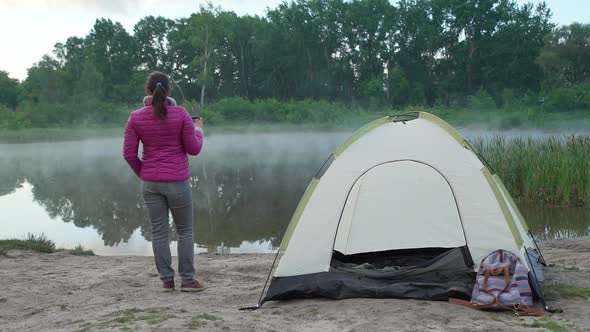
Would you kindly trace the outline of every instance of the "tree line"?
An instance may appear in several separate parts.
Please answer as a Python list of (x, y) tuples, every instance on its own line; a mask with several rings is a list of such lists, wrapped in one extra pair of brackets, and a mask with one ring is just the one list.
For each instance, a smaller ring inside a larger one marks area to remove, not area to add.
[[(551, 12), (545, 3), (519, 5), (510, 0), (403, 0), (393, 3), (387, 0), (297, 0), (283, 3), (261, 16), (243, 16), (209, 5), (185, 18), (173, 20), (149, 15), (138, 22), (130, 34), (120, 23), (98, 18), (86, 38), (72, 37), (55, 45), (52, 55), (46, 55), (29, 69), (27, 78), (21, 82), (9, 78), (6, 72), (0, 72), (0, 103), (13, 110), (14, 126), (27, 126), (92, 122), (117, 122), (128, 109), (142, 99), (145, 76), (156, 69), (170, 74), (182, 89), (184, 96), (202, 110), (209, 104), (229, 98), (251, 101), (259, 100), (288, 101), (309, 99), (368, 108), (400, 108), (408, 105), (465, 107), (472, 96), (483, 96), (499, 109), (517, 99), (532, 105), (542, 103), (558, 110), (590, 108), (589, 78), (590, 74), (590, 25), (576, 24), (557, 28), (551, 21)], [(6, 109), (1, 117), (9, 117)]]

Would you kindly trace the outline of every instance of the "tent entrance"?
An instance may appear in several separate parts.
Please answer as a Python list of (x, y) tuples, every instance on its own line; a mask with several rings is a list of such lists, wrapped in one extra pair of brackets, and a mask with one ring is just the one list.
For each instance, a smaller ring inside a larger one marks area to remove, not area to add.
[(398, 298), (409, 298), (429, 300), (446, 300), (451, 297), (469, 300), (472, 292), (476, 273), (472, 267), (468, 252), (464, 246), (459, 248), (433, 248), (391, 251), (375, 253), (366, 253), (346, 256), (336, 251), (332, 258), (329, 272), (324, 277), (338, 287), (331, 287), (332, 291), (324, 294), (334, 298), (359, 297)]
[(329, 271), (288, 277), (274, 277), (264, 300), (281, 300), (297, 298), (323, 297), (335, 299), (354, 298), (407, 298), (429, 300), (446, 300), (451, 297), (468, 300), (472, 293), (475, 277), (475, 273), (472, 267), (468, 265), (464, 258), (467, 251), (463, 248), (431, 248), (420, 250), (399, 250), (375, 253), (366, 253), (347, 256), (337, 252), (333, 255)]
[(322, 276), (338, 287), (322, 295), (336, 298), (353, 297), (388, 297), (444, 300), (453, 297), (469, 299), (475, 277), (472, 259), (468, 249), (459, 210), (451, 186), (439, 171), (427, 164), (410, 160), (403, 160), (381, 164), (364, 173), (355, 183), (349, 193), (338, 226), (328, 275)]
[(436, 169), (425, 163), (409, 160), (401, 160), (381, 164), (370, 169), (357, 179), (348, 194), (337, 229), (333, 250), (347, 256), (364, 253), (398, 250), (432, 248), (459, 248), (467, 245), (459, 211), (453, 191), (445, 177)]
[(444, 272), (461, 271), (472, 271), (473, 262), (465, 246), (458, 248), (430, 248), (403, 250), (397, 250), (374, 253), (367, 253), (351, 255), (344, 255), (338, 252), (334, 252), (330, 266), (330, 270), (351, 273), (371, 278), (407, 278), (430, 272), (437, 272), (439, 275)]

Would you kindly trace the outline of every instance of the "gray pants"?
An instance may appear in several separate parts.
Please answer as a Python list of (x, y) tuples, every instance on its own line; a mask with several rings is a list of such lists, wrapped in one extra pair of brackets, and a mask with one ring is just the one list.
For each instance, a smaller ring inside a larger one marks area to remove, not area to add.
[(152, 227), (152, 244), (157, 270), (162, 281), (174, 280), (174, 271), (171, 266), (171, 259), (169, 229), (169, 210), (172, 214), (177, 234), (178, 268), (183, 284), (191, 282), (195, 279), (194, 256), (194, 242), (192, 196), (191, 186), (188, 180), (180, 182), (158, 182), (142, 181), (141, 189)]

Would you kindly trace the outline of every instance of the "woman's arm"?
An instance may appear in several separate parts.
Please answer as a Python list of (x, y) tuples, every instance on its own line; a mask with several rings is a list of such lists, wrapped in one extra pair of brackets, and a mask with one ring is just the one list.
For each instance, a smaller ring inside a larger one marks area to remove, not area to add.
[(185, 111), (183, 119), (182, 132), (182, 141), (185, 151), (190, 155), (195, 156), (199, 154), (202, 148), (204, 135), (200, 128), (196, 128), (189, 113)]
[(130, 116), (127, 122), (125, 130), (123, 149), (123, 156), (124, 158), (138, 177), (140, 176), (140, 171), (142, 166), (142, 162), (138, 156), (139, 137), (133, 126), (132, 116)]

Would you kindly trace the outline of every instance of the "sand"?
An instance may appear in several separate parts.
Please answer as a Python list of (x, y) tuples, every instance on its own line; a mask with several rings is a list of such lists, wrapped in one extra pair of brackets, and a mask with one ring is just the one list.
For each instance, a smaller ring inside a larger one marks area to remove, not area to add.
[[(565, 311), (560, 314), (549, 314), (542, 318), (516, 316), (510, 312), (496, 313), (484, 312), (442, 302), (392, 299), (361, 299), (333, 300), (321, 299), (269, 302), (257, 311), (238, 311), (240, 307), (254, 305), (257, 301), (274, 255), (260, 254), (196, 255), (199, 279), (209, 286), (203, 293), (161, 292), (152, 257), (118, 256), (74, 256), (64, 252), (45, 254), (23, 251), (12, 251), (6, 256), (0, 256), (0, 274), (3, 284), (0, 290), (0, 331), (152, 331), (175, 330), (224, 331), (521, 331), (546, 331), (553, 324), (565, 331), (590, 331), (590, 298), (563, 298), (556, 296), (550, 299), (550, 305), (560, 307)], [(541, 245), (545, 258), (555, 266), (546, 268), (546, 285), (570, 284), (580, 287), (590, 287), (590, 237), (545, 242)]]

